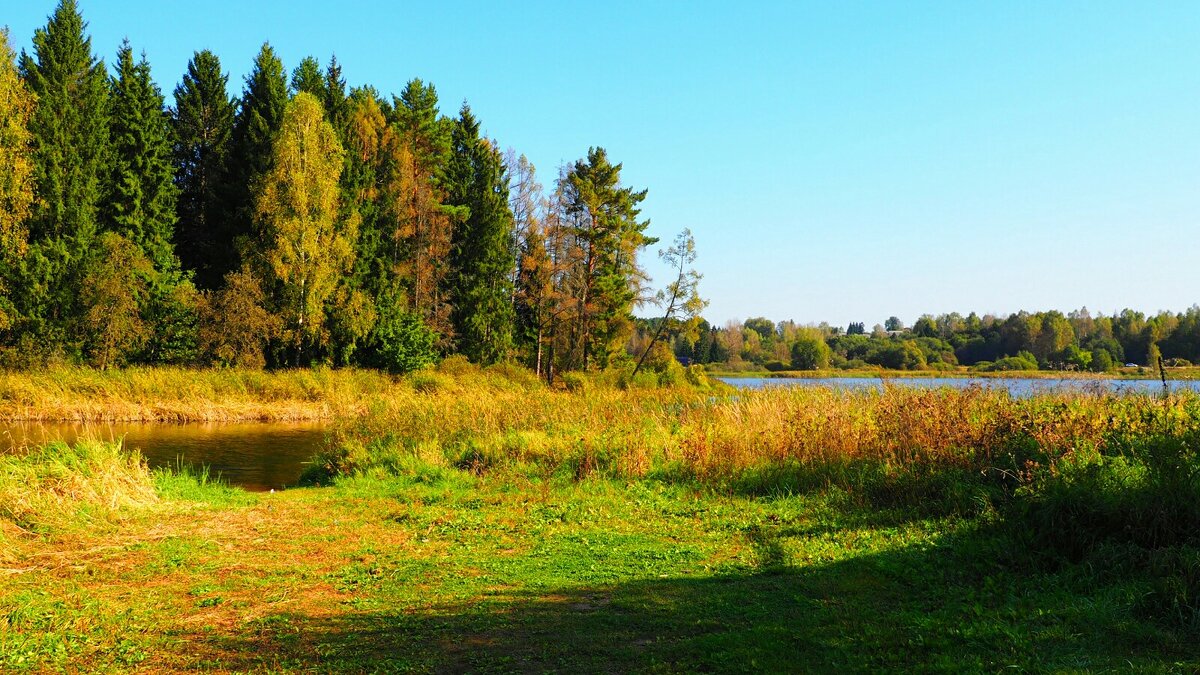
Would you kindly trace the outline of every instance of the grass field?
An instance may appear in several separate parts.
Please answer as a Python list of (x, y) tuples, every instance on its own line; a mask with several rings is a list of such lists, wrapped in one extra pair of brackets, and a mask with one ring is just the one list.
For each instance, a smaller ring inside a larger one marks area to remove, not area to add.
[(193, 479), (158, 476), (156, 501), (32, 535), (14, 534), (0, 597), (0, 669), (302, 670), (525, 671), (810, 671), (878, 670), (1123, 669), (1190, 670), (1200, 664), (1200, 649), (1190, 633), (1144, 604), (1154, 582), (1121, 570), (1030, 570), (1013, 561), (988, 522), (864, 510), (839, 493), (750, 498), (649, 481), (575, 480), (506, 474), (481, 478), (460, 470), (431, 470), (404, 477), (342, 479), (335, 486), (257, 495), (197, 485)]
[(966, 671), (1029, 670), (1195, 672), (1200, 658), (1200, 398), (1076, 395), (1015, 399), (987, 390), (848, 392), (804, 389), (730, 393), (693, 388), (623, 388), (584, 378), (568, 392), (547, 390), (511, 371), (480, 372), (460, 364), (392, 383), (390, 393), (341, 426), (308, 477), (315, 486), (254, 495), (190, 474), (154, 473), (112, 444), (57, 445), (0, 463), (0, 670), (540, 672), (851, 671)]

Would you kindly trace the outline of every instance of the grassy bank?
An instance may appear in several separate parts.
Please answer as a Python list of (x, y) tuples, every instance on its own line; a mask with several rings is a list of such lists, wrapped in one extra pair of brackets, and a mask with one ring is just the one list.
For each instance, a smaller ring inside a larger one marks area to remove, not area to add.
[(844, 392), (808, 388), (728, 393), (690, 388), (618, 388), (595, 377), (555, 392), (513, 374), (458, 366), (406, 379), (337, 430), (332, 446), (308, 475), (317, 486), (255, 496), (192, 476), (150, 471), (109, 445), (89, 444), (0, 459), (0, 670), (444, 671), (645, 671), (1100, 670), (1195, 671), (1200, 656), (1200, 398), (1076, 394), (1015, 399), (991, 390)]
[(0, 420), (129, 421), (186, 422), (318, 420), (362, 412), (369, 401), (386, 396), (397, 385), (394, 378), (376, 371), (319, 369), (272, 372), (230, 369), (192, 369), (161, 367), (102, 370), (78, 367), (26, 372), (0, 372)]

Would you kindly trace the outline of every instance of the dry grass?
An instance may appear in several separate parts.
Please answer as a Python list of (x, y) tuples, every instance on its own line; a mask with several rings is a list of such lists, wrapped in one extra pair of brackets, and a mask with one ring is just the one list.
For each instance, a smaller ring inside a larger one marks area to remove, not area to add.
[(79, 421), (206, 422), (318, 420), (362, 412), (370, 401), (387, 396), (398, 386), (394, 378), (374, 371), (317, 369), (273, 372), (229, 369), (137, 368), (104, 371), (81, 367), (48, 369), (40, 372), (0, 372), (0, 421)]
[(367, 471), (408, 472), (417, 464), (465, 467), (480, 473), (494, 466), (530, 463), (555, 471), (573, 471), (578, 478), (594, 472), (623, 477), (640, 477), (656, 472), (681, 473), (704, 482), (726, 482), (764, 471), (801, 470), (830, 482), (850, 466), (867, 467), (877, 474), (957, 472), (961, 476), (983, 475), (1012, 487), (1028, 482), (1036, 472), (1053, 472), (1064, 457), (1103, 450), (1113, 437), (1143, 433), (1167, 420), (1181, 428), (1200, 426), (1200, 397), (1186, 392), (1168, 398), (1080, 391), (1020, 398), (986, 387), (929, 390), (890, 386), (883, 391), (854, 391), (806, 387), (715, 393), (688, 388), (624, 390), (592, 383), (576, 393), (506, 385), (500, 380), (470, 374), (447, 378), (435, 386), (419, 387), (379, 403), (367, 414), (340, 426), (337, 448), (323, 459), (326, 477)]
[(7, 521), (8, 527), (27, 532), (61, 531), (77, 526), (92, 527), (119, 518), (125, 508), (149, 506), (158, 502), (152, 474), (138, 453), (126, 451), (119, 443), (84, 440), (72, 445), (55, 442), (20, 455), (0, 456), (0, 522)]

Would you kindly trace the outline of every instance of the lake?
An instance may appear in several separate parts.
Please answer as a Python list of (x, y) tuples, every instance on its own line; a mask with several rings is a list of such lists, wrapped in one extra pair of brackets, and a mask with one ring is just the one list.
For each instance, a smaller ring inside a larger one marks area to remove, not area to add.
[[(1067, 391), (1109, 391), (1119, 393), (1144, 393), (1157, 394), (1162, 392), (1162, 381), (1155, 379), (1067, 378), (1060, 379), (1022, 378), (903, 378), (888, 378), (888, 382), (896, 386), (933, 389), (946, 387), (953, 388), (965, 388), (973, 386), (1008, 390), (1013, 396), (1028, 396), (1040, 393)], [(817, 386), (851, 390), (873, 389), (882, 391), (883, 383), (880, 378), (805, 378), (719, 377), (720, 381), (741, 388), (755, 389), (785, 386)], [(1200, 381), (1191, 380), (1167, 381), (1171, 391), (1185, 390), (1200, 391)]]
[(0, 424), (0, 450), (39, 445), (54, 440), (72, 441), (80, 437), (91, 437), (105, 440), (123, 438), (127, 448), (139, 450), (151, 467), (174, 467), (181, 463), (196, 467), (207, 466), (212, 476), (218, 476), (226, 482), (255, 492), (295, 485), (308, 462), (325, 445), (327, 426), (321, 423), (230, 423), (212, 424), (114, 423), (58, 423), (14, 422)]

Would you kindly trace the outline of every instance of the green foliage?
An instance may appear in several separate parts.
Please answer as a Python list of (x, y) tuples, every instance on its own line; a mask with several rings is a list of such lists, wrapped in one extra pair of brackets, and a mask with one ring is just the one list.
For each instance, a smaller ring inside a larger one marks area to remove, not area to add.
[[(6, 29), (0, 29), (0, 253), (0, 264), (6, 263), (8, 258), (22, 255), (27, 244), (27, 221), (31, 214), (34, 198), (34, 177), (33, 138), (29, 127), (36, 105), (36, 98), (19, 76)], [(10, 322), (2, 321), (0, 329)]]
[[(240, 260), (247, 261), (256, 253), (261, 229), (255, 216), (257, 197), (256, 188), (272, 167), (274, 144), (282, 124), (289, 97), (282, 63), (268, 43), (264, 43), (255, 59), (253, 67), (246, 79), (245, 88), (239, 104), (232, 133), (226, 198), (225, 203), (229, 232), (239, 244)], [(228, 269), (235, 269), (240, 265), (235, 261)]]
[(192, 283), (176, 274), (164, 279), (159, 274), (150, 287), (148, 300), (142, 311), (152, 330), (142, 356), (139, 360), (149, 363), (183, 365), (197, 363), (201, 356), (199, 348), (200, 332), (200, 313), (203, 300)]
[(29, 330), (38, 334), (45, 341), (62, 344), (67, 323), (77, 315), (79, 285), (89, 260), (91, 247), (100, 227), (100, 209), (110, 167), (108, 80), (103, 62), (93, 57), (90, 40), (74, 0), (62, 0), (44, 28), (37, 29), (33, 38), (33, 55), (21, 54), (20, 74), (39, 101), (28, 126), (33, 135), (36, 195), (35, 207), (29, 223), (30, 251), (16, 272), (15, 299)]
[(380, 315), (371, 334), (370, 352), (372, 365), (397, 373), (404, 373), (420, 369), (436, 362), (437, 354), (435, 347), (437, 335), (423, 323), (418, 316), (406, 311), (395, 301), (380, 308)]
[(294, 351), (298, 362), (307, 348), (321, 351), (329, 345), (325, 305), (333, 296), (343, 275), (350, 270), (353, 262), (352, 242), (357, 238), (357, 220), (339, 221), (338, 182), (343, 164), (343, 150), (317, 99), (302, 91), (288, 104), (280, 131), (275, 139), (271, 167), (259, 185), (255, 212), (267, 247), (258, 253), (275, 286), (284, 329), (284, 339)]
[(1005, 357), (994, 362), (989, 363), (985, 362), (977, 365), (976, 368), (981, 371), (988, 372), (1038, 370), (1038, 364), (1035, 357), (1031, 354), (1027, 352), (1023, 352), (1013, 357)]
[(141, 315), (141, 307), (145, 305), (149, 287), (147, 280), (154, 275), (153, 264), (136, 244), (116, 233), (106, 232), (99, 237), (95, 253), (96, 259), (90, 262), (81, 284), (80, 302), (83, 312), (80, 323), (85, 350), (91, 361), (102, 369), (123, 363), (131, 353), (141, 348), (149, 336), (149, 328)]
[(180, 267), (171, 243), (177, 218), (176, 210), (177, 188), (174, 181), (170, 132), (162, 94), (151, 78), (150, 67), (144, 56), (135, 64), (132, 49), (126, 40), (118, 51), (117, 74), (111, 85), (110, 104), (110, 131), (112, 154), (112, 176), (105, 204), (105, 214), (109, 227), (140, 248), (159, 273), (169, 273)]
[(452, 153), (446, 173), (447, 203), (465, 209), (466, 215), (454, 228), (451, 241), (449, 282), (456, 349), (478, 363), (491, 364), (506, 358), (512, 346), (513, 322), (511, 271), (514, 266), (512, 234), (513, 216), (508, 203), (508, 178), (498, 150), (490, 140), (480, 136), (480, 125), (465, 102), (452, 132)]
[(640, 203), (645, 199), (646, 190), (636, 191), (620, 184), (621, 164), (611, 164), (604, 148), (590, 148), (586, 158), (576, 161), (562, 181), (566, 196), (567, 212), (572, 218), (570, 232), (580, 250), (578, 254), (583, 268), (575, 330), (579, 341), (574, 347), (577, 366), (606, 366), (621, 349), (630, 331), (629, 317), (644, 275), (637, 263), (637, 253), (657, 240), (644, 234), (649, 220), (638, 220)]
[(792, 367), (798, 370), (812, 370), (828, 368), (831, 354), (830, 348), (821, 337), (814, 335), (805, 335), (795, 341), (791, 349)]
[(240, 270), (227, 274), (221, 290), (207, 292), (202, 298), (199, 309), (199, 349), (208, 361), (222, 365), (256, 368), (265, 366), (264, 350), (267, 343), (278, 335), (282, 328), (280, 318), (266, 308), (266, 295), (261, 284), (247, 265)]
[(35, 97), (19, 76), (6, 29), (0, 29), (0, 334), (9, 329), (19, 318), (20, 312), (9, 296), (8, 285), (23, 282), (15, 278), (16, 264), (25, 254), (28, 244), (28, 224), (34, 201), (34, 172), (33, 139), (29, 126), (36, 103)]
[(1091, 352), (1090, 368), (1093, 372), (1104, 373), (1112, 370), (1116, 365), (1113, 360), (1108, 351), (1102, 349), (1098, 349)]
[(194, 53), (181, 83), (174, 90), (175, 105), (171, 112), (175, 180), (180, 189), (177, 203), (178, 223), (175, 235), (175, 244), (184, 269), (194, 271), (196, 284), (202, 289), (211, 290), (217, 288), (225, 275), (235, 269), (237, 262), (236, 251), (229, 245), (235, 234), (229, 222), (230, 211), (224, 200), (229, 196), (228, 163), (236, 107), (227, 92), (228, 75), (222, 73), (219, 58), (209, 50)]
[(293, 94), (308, 93), (323, 105), (326, 98), (326, 79), (320, 68), (319, 62), (313, 56), (305, 56), (292, 74), (291, 81), (291, 89)]

